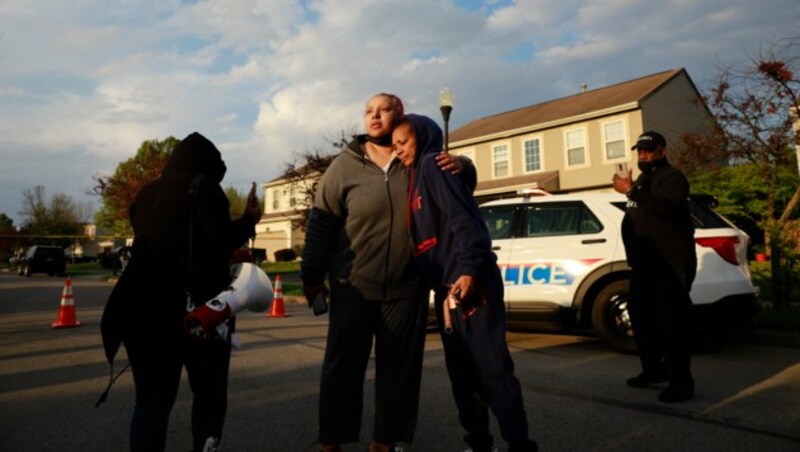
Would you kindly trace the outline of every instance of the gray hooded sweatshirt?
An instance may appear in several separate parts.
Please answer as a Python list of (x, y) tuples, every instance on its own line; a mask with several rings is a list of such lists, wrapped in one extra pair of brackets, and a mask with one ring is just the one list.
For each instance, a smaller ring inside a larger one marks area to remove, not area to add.
[(346, 295), (354, 290), (366, 300), (388, 301), (419, 296), (421, 288), (417, 265), (413, 255), (406, 224), (406, 204), (409, 178), (407, 169), (396, 159), (385, 172), (366, 157), (361, 147), (367, 137), (361, 135), (344, 147), (340, 155), (336, 157), (324, 174), (318, 187), (306, 231), (306, 240), (301, 267), (301, 276), (305, 284), (320, 284), (328, 274), (333, 298), (339, 294)]

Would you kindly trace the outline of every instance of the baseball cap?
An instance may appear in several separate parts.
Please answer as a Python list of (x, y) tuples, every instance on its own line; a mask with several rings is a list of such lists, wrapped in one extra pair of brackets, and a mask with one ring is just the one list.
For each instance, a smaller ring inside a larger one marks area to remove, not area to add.
[(663, 135), (657, 132), (653, 131), (648, 131), (641, 134), (637, 139), (637, 143), (630, 149), (633, 150), (641, 149), (650, 151), (654, 150), (659, 146), (666, 147), (666, 141)]

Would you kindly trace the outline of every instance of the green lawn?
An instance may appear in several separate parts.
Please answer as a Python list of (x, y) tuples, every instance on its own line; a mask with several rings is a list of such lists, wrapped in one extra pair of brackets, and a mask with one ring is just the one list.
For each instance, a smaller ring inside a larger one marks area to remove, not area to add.
[(275, 274), (298, 273), (300, 270), (300, 262), (298, 259), (297, 261), (287, 262), (265, 262), (261, 264), (261, 268), (268, 274)]
[(66, 269), (66, 273), (71, 276), (85, 276), (96, 275), (100, 277), (108, 276), (109, 277), (113, 275), (113, 270), (102, 266), (98, 263), (94, 262), (88, 262), (86, 263), (78, 263), (74, 264), (68, 263)]
[[(275, 276), (279, 274), (282, 275), (299, 273), (300, 269), (300, 260), (289, 262), (265, 262), (261, 264), (261, 267), (274, 283)], [(302, 296), (302, 288), (301, 284), (295, 283), (286, 283), (282, 281), (282, 290), (284, 295), (298, 296)]]
[[(67, 264), (66, 272), (70, 276), (96, 276), (99, 278), (106, 278), (114, 276), (113, 270), (102, 266), (97, 263), (80, 263), (78, 264)], [(300, 273), (300, 261), (292, 262), (264, 262), (261, 267), (274, 283), (275, 276), (279, 274), (283, 275)], [(285, 295), (302, 296), (302, 286), (297, 283), (292, 283), (282, 282), (282, 290)]]

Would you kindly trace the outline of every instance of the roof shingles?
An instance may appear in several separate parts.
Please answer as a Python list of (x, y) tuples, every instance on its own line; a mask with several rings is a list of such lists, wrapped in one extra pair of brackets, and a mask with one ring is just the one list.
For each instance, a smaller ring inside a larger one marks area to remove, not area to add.
[(478, 119), (450, 132), (450, 142), (455, 143), (541, 124), (562, 120), (595, 111), (599, 111), (641, 101), (669, 80), (686, 70), (681, 67), (617, 84), (530, 106)]

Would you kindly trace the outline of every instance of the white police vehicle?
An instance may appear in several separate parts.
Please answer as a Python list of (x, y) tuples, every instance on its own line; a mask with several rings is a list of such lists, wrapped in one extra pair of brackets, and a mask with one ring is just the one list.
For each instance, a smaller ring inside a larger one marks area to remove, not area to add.
[[(620, 228), (627, 198), (617, 193), (583, 193), (551, 195), (538, 189), (522, 191), (520, 197), (493, 201), (480, 205), (492, 239), (492, 243), (505, 284), (505, 302), (509, 329), (550, 328), (593, 328), (596, 334), (618, 350), (631, 351), (635, 349), (627, 307), (630, 268), (627, 264)], [(693, 196), (690, 205), (696, 229), (695, 238), (698, 263), (697, 275), (691, 293), (694, 306), (693, 317), (722, 318), (752, 314), (756, 301), (756, 291), (751, 281), (747, 258), (748, 236), (719, 214), (713, 211), (714, 198), (706, 196)]]

